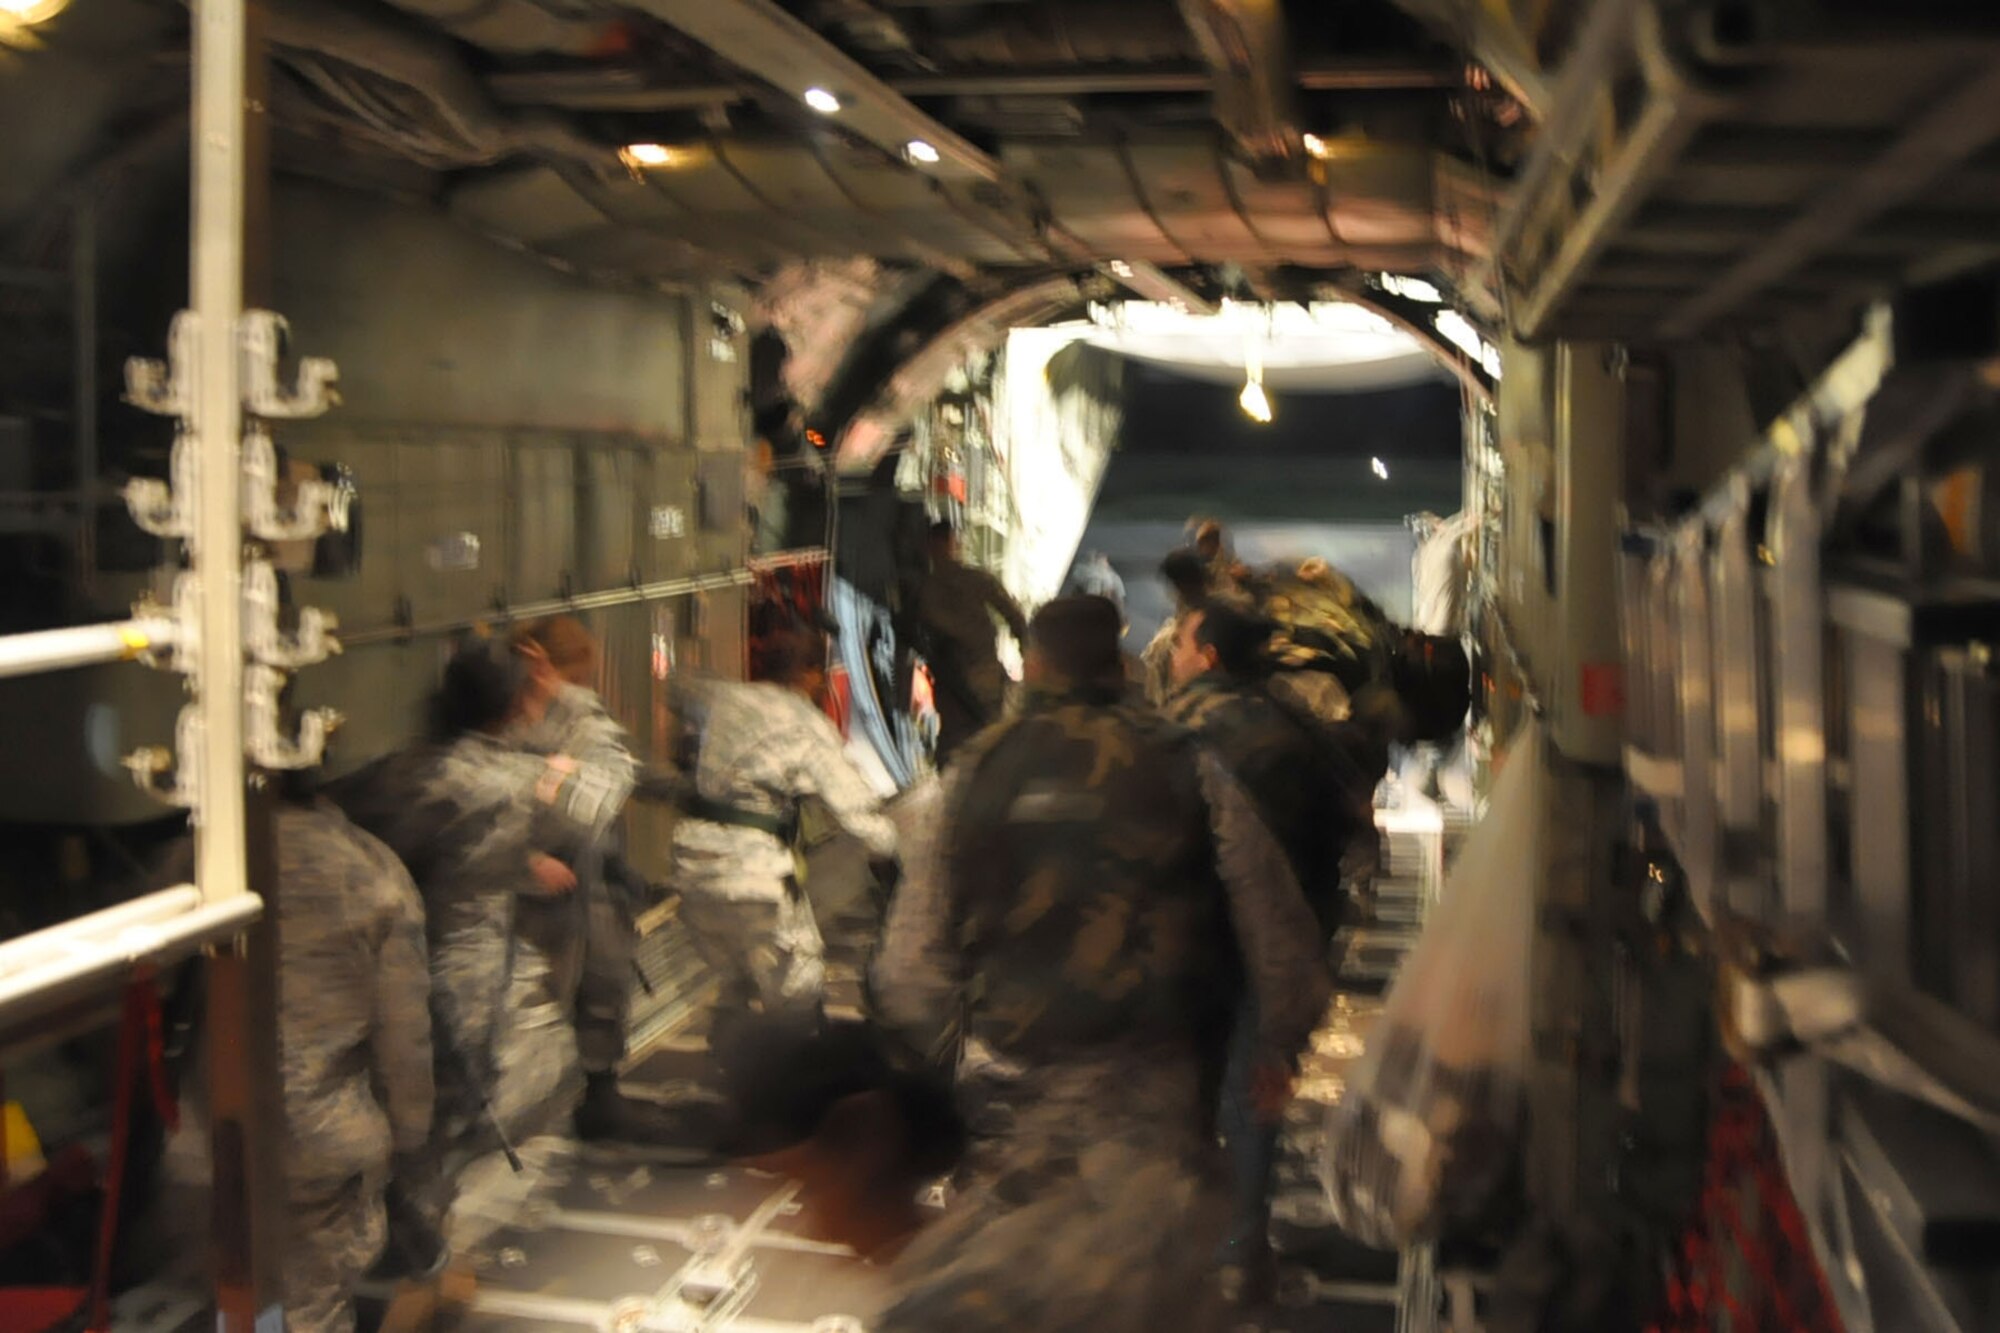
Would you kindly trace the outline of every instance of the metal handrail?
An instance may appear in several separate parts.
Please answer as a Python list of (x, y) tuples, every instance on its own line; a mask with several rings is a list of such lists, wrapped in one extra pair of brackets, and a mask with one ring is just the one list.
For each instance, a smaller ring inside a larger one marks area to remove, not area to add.
[(174, 622), (162, 617), (142, 617), (123, 621), (0, 636), (0, 679), (46, 673), (103, 663), (133, 660), (147, 653), (172, 647), (179, 631)]
[[(119, 917), (135, 904), (115, 908), (7, 942), (18, 957), (39, 956), (16, 970), (0, 972), (0, 1020), (10, 1024), (55, 1009), (81, 991), (100, 990), (141, 961), (172, 962), (216, 941), (236, 935), (262, 912), (262, 898), (245, 892), (153, 920)], [(172, 892), (200, 899), (200, 891), (190, 887)]]
[(199, 890), (189, 884), (152, 893), (96, 912), (0, 942), (0, 978), (31, 964), (37, 957), (98, 934), (134, 926), (152, 924), (187, 913), (202, 904)]
[(699, 575), (624, 588), (577, 594), (567, 598), (555, 598), (497, 606), (486, 613), (404, 624), (379, 625), (355, 632), (342, 632), (340, 639), (346, 649), (468, 630), (497, 620), (522, 621), (556, 615), (647, 603), (685, 595), (746, 586), (753, 582), (759, 561), (752, 561), (744, 567), (710, 575)]

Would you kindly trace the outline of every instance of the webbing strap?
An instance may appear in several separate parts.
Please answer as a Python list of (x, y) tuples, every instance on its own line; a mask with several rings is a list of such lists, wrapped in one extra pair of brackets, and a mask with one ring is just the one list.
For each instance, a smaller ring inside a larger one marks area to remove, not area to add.
[(86, 1308), (89, 1333), (103, 1333), (110, 1328), (110, 1284), (141, 1064), (144, 1059), (149, 1090), (164, 1121), (171, 1129), (177, 1122), (177, 1108), (168, 1089), (161, 1008), (152, 968), (140, 966), (126, 989), (119, 1035), (112, 1130), (92, 1278)]
[(727, 826), (748, 828), (767, 833), (783, 842), (791, 843), (797, 834), (797, 821), (795, 817), (746, 810), (728, 803), (712, 800), (697, 793), (689, 793), (682, 806), (686, 814), (701, 821)]

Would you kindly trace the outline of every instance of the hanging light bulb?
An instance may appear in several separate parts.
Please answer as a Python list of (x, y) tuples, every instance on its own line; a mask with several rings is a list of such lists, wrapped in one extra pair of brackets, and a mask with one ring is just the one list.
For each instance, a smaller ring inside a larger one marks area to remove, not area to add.
[(627, 167), (634, 170), (667, 167), (676, 164), (678, 156), (672, 148), (656, 143), (645, 142), (628, 144), (620, 150), (620, 157)]
[(1253, 331), (1246, 336), (1245, 345), (1246, 382), (1239, 398), (1239, 405), (1249, 418), (1259, 424), (1270, 424), (1274, 417), (1272, 405), (1263, 383), (1262, 345)]
[(1260, 378), (1250, 378), (1246, 383), (1239, 398), (1239, 404), (1248, 417), (1259, 424), (1270, 424), (1274, 418), (1273, 408)]
[(0, 0), (0, 28), (11, 27), (27, 28), (46, 22), (67, 8), (69, 0)]

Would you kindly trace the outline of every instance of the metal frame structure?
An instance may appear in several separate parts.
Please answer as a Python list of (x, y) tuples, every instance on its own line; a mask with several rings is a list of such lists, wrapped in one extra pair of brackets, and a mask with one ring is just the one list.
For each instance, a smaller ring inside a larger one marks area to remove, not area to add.
[(41, 294), (48, 303), (67, 301), (72, 355), (70, 405), (73, 467), (70, 486), (55, 494), (37, 491), (0, 493), (0, 533), (36, 532), (62, 535), (75, 550), (80, 574), (78, 588), (86, 595), (94, 588), (96, 573), (95, 526), (98, 495), (92, 484), (98, 473), (98, 375), (94, 349), (98, 340), (98, 215), (96, 202), (87, 193), (77, 196), (70, 208), (70, 259), (67, 271), (0, 265), (0, 288)]
[[(1990, 194), (1984, 155), (2000, 137), (2000, 46), (1987, 16), (1953, 5), (1859, 6), (1811, 0), (1692, 5), (1656, 0), (1602, 0), (1589, 9), (1537, 112), (1540, 129), (1494, 225), (1492, 257), (1470, 287), (1497, 291), (1513, 334), (1526, 342), (1558, 337), (1674, 343), (1726, 328), (1772, 326), (1792, 316), (1821, 317), (1830, 303), (1853, 309), (1908, 282), (1968, 270), (1994, 254), (1989, 211), (1969, 202)], [(1889, 88), (1935, 88), (1923, 109), (1871, 95)], [(1489, 34), (1477, 54), (1504, 60), (1509, 44)]]
[(210, 950), (211, 1119), (215, 1128), (215, 1234), (218, 1329), (246, 1333), (276, 1316), (279, 1246), (270, 1214), (282, 1112), (275, 1090), (275, 930), (251, 870), (269, 846), (249, 807), (265, 770), (315, 765), (333, 717), (317, 712), (302, 716), (296, 738), (279, 734), (279, 697), (288, 673), (338, 651), (329, 615), (301, 610), (294, 630), (281, 629), (277, 582), (264, 543), (309, 539), (346, 522), (334, 489), (309, 483), (282, 509), (266, 420), (315, 416), (330, 407), (331, 363), (303, 361), (295, 389), (278, 382), (282, 319), (245, 308), (247, 238), (260, 185), (259, 52), (246, 0), (200, 0), (194, 6), (191, 305), (174, 320), (167, 360), (128, 366), (128, 398), (136, 407), (178, 420), (169, 481), (133, 481), (125, 496), (137, 524), (186, 553), (169, 608), (144, 603), (125, 621), (0, 638), (0, 678), (134, 659), (183, 675), (191, 696), (177, 723), (174, 747), (143, 750), (125, 761), (141, 785), (188, 811), (195, 842), (195, 881), (0, 943), (0, 1037), (18, 1039), (49, 1016), (141, 976), (140, 968)]
[[(187, 675), (195, 700), (182, 714), (177, 797), (192, 810), (200, 847), (195, 887), (166, 891), (0, 944), (0, 1024), (12, 1029), (63, 1003), (74, 986), (100, 980), (142, 960), (189, 952), (238, 931), (261, 908), (244, 877), (242, 797), (229, 777), (243, 768), (243, 683), (239, 497), (232, 483), (201, 485), (200, 478), (232, 478), (238, 457), (237, 354), (233, 332), (240, 279), (218, 279), (217, 266), (241, 265), (240, 138), (210, 122), (196, 138), (208, 148), (196, 161), (197, 228), (195, 309), (177, 326), (171, 380), (154, 366), (134, 369), (138, 401), (182, 415), (183, 429), (175, 447), (175, 484), (140, 484), (130, 493), (135, 516), (145, 527), (186, 540), (190, 559), (171, 610), (142, 604), (128, 621), (0, 637), (0, 678), (145, 657)], [(203, 52), (196, 97), (198, 116), (214, 122), (219, 106), (242, 103), (241, 0), (220, 0), (236, 17), (202, 8)], [(162, 771), (165, 762), (150, 753), (133, 761), (141, 771)], [(223, 334), (197, 341), (201, 320)]]
[(1905, 464), (1952, 416), (1935, 405), (1966, 402), (1950, 386), (1978, 373), (1974, 362), (1904, 360), (1887, 309), (1678, 529), (1628, 536), (1624, 585), (1630, 703), (1625, 775), (1666, 836), (1713, 940), (1722, 982), (1719, 1019), (1736, 1052), (1765, 1066), (1760, 1081), (1825, 1276), (1849, 1331), (1972, 1329), (1987, 1315), (1956, 1246), (2000, 1224), (2000, 1167), (1980, 1139), (2000, 1126), (2000, 1044), (1981, 996), (1927, 971), (1989, 977), (1995, 942), (1978, 931), (1985, 900), (1963, 892), (1982, 875), (1992, 842), (1978, 827), (1991, 734), (1948, 716), (1956, 706), (1972, 717), (1993, 691), (1989, 676), (1952, 677), (2000, 627), (2000, 602), (1976, 588), (1962, 597), (1921, 577), (1921, 566), (1872, 577), (1851, 559), (1830, 577), (1827, 540), (1883, 454), (1903, 451)]

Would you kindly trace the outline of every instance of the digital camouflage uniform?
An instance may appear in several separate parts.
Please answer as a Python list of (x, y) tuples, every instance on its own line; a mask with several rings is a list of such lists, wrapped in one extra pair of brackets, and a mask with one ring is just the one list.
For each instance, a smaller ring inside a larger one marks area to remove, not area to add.
[[(824, 950), (817, 923), (801, 888), (793, 845), (763, 828), (716, 822), (693, 810), (676, 824), (672, 847), (672, 879), (691, 940), (719, 982), (718, 1021), (760, 1009), (805, 1018), (817, 1015), (824, 989)], [(876, 858), (895, 854), (895, 829), (880, 809), (877, 795), (846, 755), (844, 741), (831, 720), (798, 691), (773, 683), (717, 684), (690, 690), (684, 696), (684, 712), (699, 734), (691, 781), (697, 800), (772, 822), (794, 820), (803, 797), (817, 797), (837, 822)]]
[(438, 1112), (426, 1185), (443, 1196), (427, 1200), (439, 1222), (454, 1179), (471, 1160), (499, 1148), (498, 1134), (515, 1143), (565, 1125), (582, 1093), (572, 1013), (582, 951), (570, 896), (549, 896), (529, 870), (534, 851), (574, 860), (602, 836), (630, 790), (629, 775), (568, 756), (533, 756), (497, 738), (472, 732), (449, 742), (419, 745), (342, 782), (340, 795), (355, 821), (381, 837), (408, 866), (425, 899), (431, 955), (432, 1004), (438, 1048)]
[(922, 585), (918, 601), (920, 616), (930, 635), (930, 654), (937, 678), (934, 691), (940, 726), (938, 753), (941, 760), (1002, 714), (1006, 697), (1007, 678), (998, 656), (995, 615), (1005, 622), (1018, 643), (1027, 643), (1027, 621), (1018, 604), (993, 573), (951, 560), (936, 564)]
[[(574, 865), (580, 882), (575, 908), (584, 942), (581, 974), (576, 995), (575, 1026), (581, 1066), (586, 1075), (614, 1073), (624, 1055), (637, 937), (635, 918), (642, 905), (627, 901), (621, 886), (607, 874), (606, 855), (617, 851), (618, 839), (614, 828)], [(610, 715), (596, 692), (571, 684), (560, 686), (539, 722), (513, 729), (508, 738), (531, 754), (565, 754), (608, 772), (623, 773), (629, 783), (639, 772), (624, 730)]]
[[(324, 804), (279, 806), (274, 828), (278, 870), (279, 1024), (286, 1131), (287, 1242), (284, 1269), (285, 1320), (292, 1333), (348, 1333), (355, 1325), (352, 1290), (383, 1250), (386, 1229), (384, 1196), (394, 1157), (421, 1151), (433, 1126), (433, 1059), (423, 907), (408, 873), (389, 849)], [(181, 1185), (199, 1187), (209, 1176), (209, 1141), (203, 1084), (196, 1079), (170, 1153), (171, 1173)]]
[(1311, 916), (1282, 855), (1233, 778), (1184, 731), (1111, 691), (1032, 696), (1021, 714), (984, 734), (950, 772), (938, 801), (944, 827), (910, 856), (871, 975), (871, 1002), (883, 1027), (934, 1058), (958, 1056), (971, 1125), (980, 1136), (960, 1198), (898, 1263), (898, 1297), (874, 1327), (881, 1333), (1085, 1330), (1102, 1333), (1203, 1329), (1223, 1205), (1212, 1110), (1232, 1013), (1245, 984), (1260, 998), (1260, 1058), (1289, 1064), (1321, 1015), (1328, 989)]

